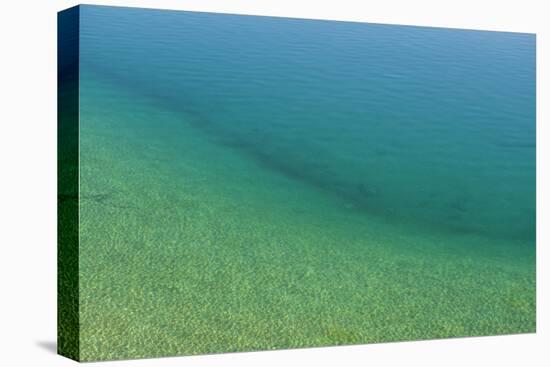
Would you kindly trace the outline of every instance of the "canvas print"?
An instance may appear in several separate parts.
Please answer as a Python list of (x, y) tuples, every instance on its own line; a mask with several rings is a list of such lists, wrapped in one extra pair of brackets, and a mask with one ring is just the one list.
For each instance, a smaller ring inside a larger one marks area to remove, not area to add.
[(327, 346), (535, 332), (535, 160), (535, 38), (533, 34), (85, 5), (61, 11), (58, 16), (58, 177), (59, 286), (58, 349), (62, 355), (81, 361), (90, 361)]

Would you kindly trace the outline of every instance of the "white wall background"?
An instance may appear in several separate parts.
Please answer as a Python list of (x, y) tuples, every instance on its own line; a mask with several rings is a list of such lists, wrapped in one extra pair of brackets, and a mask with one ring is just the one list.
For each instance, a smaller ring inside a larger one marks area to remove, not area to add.
[[(74, 1), (52, 0), (31, 1), (5, 0), (0, 3), (0, 321), (0, 366), (63, 366), (75, 363), (55, 354), (56, 314), (56, 12), (78, 3)], [(151, 7), (203, 11), (312, 18), (528, 32), (537, 32), (537, 54), (538, 124), (537, 128), (538, 190), (538, 331), (536, 335), (490, 337), (267, 352), (245, 353), (114, 362), (116, 366), (258, 366), (305, 365), (328, 366), (336, 365), (357, 366), (539, 366), (550, 365), (550, 307), (548, 283), (550, 276), (549, 253), (550, 225), (547, 210), (549, 202), (549, 174), (545, 169), (548, 165), (550, 139), (547, 124), (550, 107), (549, 77), (550, 57), (550, 38), (548, 14), (543, 0), (380, 0), (333, 0), (329, 1), (285, 0), (170, 0), (126, 0), (110, 1), (92, 0), (95, 4)]]

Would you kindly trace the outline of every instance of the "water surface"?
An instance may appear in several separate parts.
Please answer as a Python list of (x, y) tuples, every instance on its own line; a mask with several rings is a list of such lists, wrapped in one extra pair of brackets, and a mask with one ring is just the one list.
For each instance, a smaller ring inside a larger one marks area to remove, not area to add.
[(109, 359), (530, 332), (535, 331), (535, 35), (526, 34), (92, 6), (82, 6), (80, 47), (81, 345), (84, 360)]

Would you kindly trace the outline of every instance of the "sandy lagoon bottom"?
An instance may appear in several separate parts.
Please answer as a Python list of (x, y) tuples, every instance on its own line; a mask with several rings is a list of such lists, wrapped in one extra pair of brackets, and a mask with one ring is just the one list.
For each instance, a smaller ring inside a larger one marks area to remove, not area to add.
[(118, 359), (240, 351), (535, 332), (535, 260), (531, 245), (457, 232), (418, 227), (377, 218), (321, 190), (259, 166), (256, 162), (191, 126), (192, 115), (177, 114), (155, 105), (154, 101), (99, 79), (86, 79), (81, 89), (81, 180), (80, 234), (81, 360)]

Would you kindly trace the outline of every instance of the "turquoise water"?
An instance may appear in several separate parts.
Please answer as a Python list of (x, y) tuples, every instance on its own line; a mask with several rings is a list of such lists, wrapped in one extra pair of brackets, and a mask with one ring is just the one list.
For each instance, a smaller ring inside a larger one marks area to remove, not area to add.
[(111, 359), (529, 332), (535, 332), (535, 35), (526, 34), (90, 6), (80, 7), (80, 239), (81, 353), (84, 360)]

